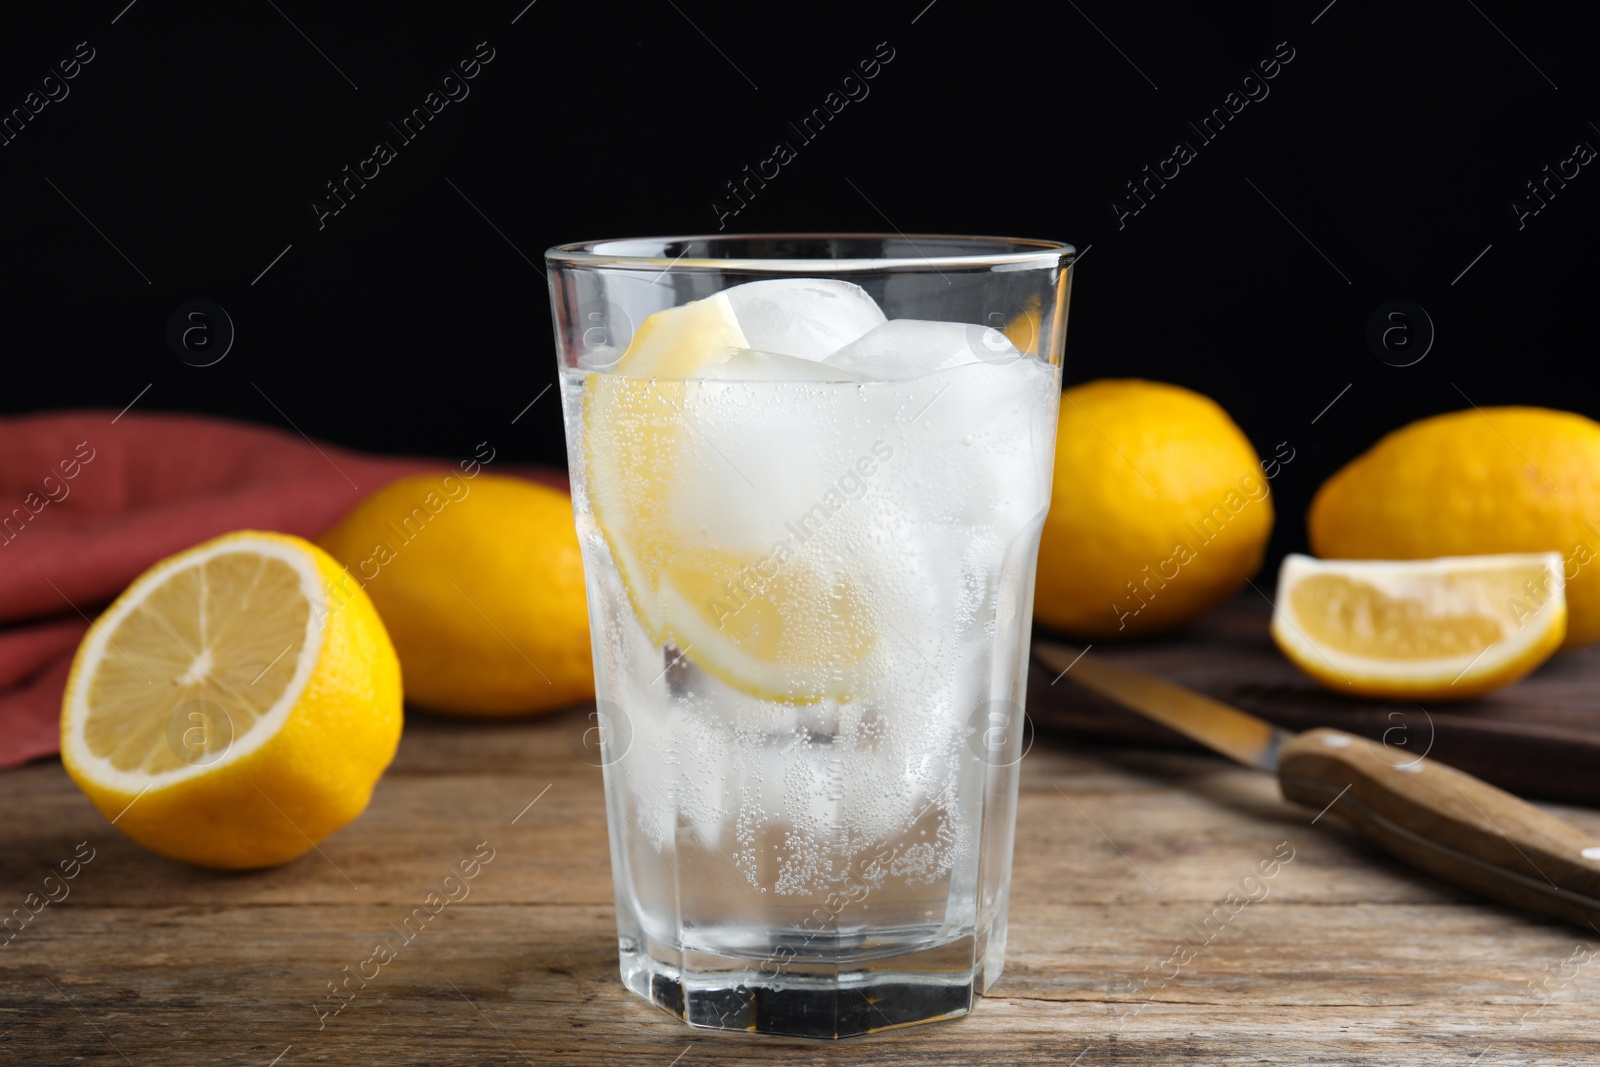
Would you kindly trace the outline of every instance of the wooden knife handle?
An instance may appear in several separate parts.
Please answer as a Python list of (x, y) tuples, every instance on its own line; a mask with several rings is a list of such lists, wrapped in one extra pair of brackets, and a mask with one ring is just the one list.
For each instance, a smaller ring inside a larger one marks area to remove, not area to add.
[(1278, 770), (1281, 792), (1287, 800), (1340, 814), (1391, 854), (1436, 876), (1505, 903), (1564, 919), (1600, 933), (1600, 839), (1499, 789), (1451, 767), (1398, 752), (1365, 738), (1332, 729), (1313, 729), (1297, 736), (1281, 750)]

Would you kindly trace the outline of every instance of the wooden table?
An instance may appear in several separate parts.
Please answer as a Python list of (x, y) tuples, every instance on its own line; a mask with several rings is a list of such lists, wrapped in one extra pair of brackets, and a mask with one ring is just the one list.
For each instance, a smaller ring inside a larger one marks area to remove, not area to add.
[[(1024, 760), (1006, 975), (970, 1017), (830, 1045), (695, 1031), (625, 992), (619, 981), (600, 773), (581, 759), (582, 711), (540, 721), (480, 726), (411, 715), (399, 755), (361, 819), (283, 869), (227, 876), (189, 868), (141, 850), (98, 816), (54, 761), (0, 773), (0, 906), (17, 908), (82, 841), (94, 850), (62, 901), (45, 906), (0, 954), (0, 1063), (177, 1064), (617, 1064), (691, 1067), (707, 1063), (1017, 1064), (1194, 1063), (1474, 1064), (1600, 1062), (1600, 965), (1571, 954), (1600, 937), (1484, 904), (1401, 868), (1334, 823), (1280, 801), (1270, 779), (1202, 755), (1039, 741)], [(333, 1017), (327, 989), (369, 956), (481, 841), (494, 851), (462, 901), (447, 906)], [(1293, 856), (1246, 906), (1222, 903), (1259, 862), (1292, 849)], [(1566, 809), (1569, 818), (1600, 831), (1600, 812)]]

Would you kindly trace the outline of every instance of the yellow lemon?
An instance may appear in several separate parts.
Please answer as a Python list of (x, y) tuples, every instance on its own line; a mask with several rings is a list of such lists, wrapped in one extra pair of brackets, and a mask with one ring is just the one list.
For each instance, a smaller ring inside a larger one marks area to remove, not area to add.
[[(670, 499), (684, 477), (705, 476), (684, 470), (680, 458), (695, 432), (692, 375), (748, 344), (726, 295), (719, 294), (648, 316), (611, 372), (588, 377), (582, 402), (585, 484), (593, 514), (641, 623), (653, 642), (675, 649), (722, 682), (763, 699), (805, 703), (849, 697), (855, 669), (874, 647), (870, 591), (810, 569), (802, 559), (786, 563), (771, 576), (757, 576), (760, 560), (709, 542), (702, 532), (672, 525)], [(749, 587), (754, 581), (758, 594), (730, 609), (729, 582)]]
[(719, 292), (709, 297), (648, 315), (635, 333), (626, 351), (613, 368), (615, 374), (647, 378), (684, 379), (705, 364), (727, 357), (727, 349), (747, 347), (747, 342), (728, 296)]
[(1037, 294), (1029, 297), (1023, 310), (1016, 315), (1006, 326), (1002, 332), (1006, 338), (1023, 354), (1036, 355), (1040, 353), (1043, 341), (1042, 330), (1041, 300)]
[(318, 540), (371, 596), (393, 639), (406, 675), (406, 697), (425, 708), (452, 714), (503, 716), (549, 711), (592, 698), (594, 691), (582, 562), (568, 494), (521, 479), (480, 473), (471, 478), (445, 472), (403, 478), (370, 495)]
[(1390, 434), (1328, 479), (1315, 496), (1308, 517), (1311, 548), (1321, 558), (1415, 559), (1457, 555), (1552, 551), (1562, 554), (1568, 607), (1567, 648), (1600, 639), (1600, 424), (1574, 413), (1527, 407), (1494, 407), (1450, 413), (1420, 420)]
[(1252, 444), (1219, 405), (1202, 395), (1171, 385), (1133, 379), (1096, 381), (1064, 391), (1061, 403), (1051, 507), (1041, 535), (1034, 616), (1048, 626), (1091, 638), (1152, 634), (1189, 620), (1236, 592), (1259, 567), (1274, 518), (1267, 482)]
[(1271, 633), (1280, 648), (1299, 668), (1330, 689), (1373, 697), (1424, 700), (1464, 699), (1510, 684), (1536, 668), (1558, 649), (1565, 635), (1567, 619), (1560, 556), (1555, 553), (1442, 558), (1423, 561), (1327, 561), (1291, 554), (1281, 569)]
[(217, 538), (158, 563), (133, 582), (89, 630), (77, 651), (64, 696), (61, 725), (63, 765), (97, 808), (133, 839), (163, 855), (216, 869), (257, 868), (292, 860), (359, 814), (395, 751), (402, 725), (401, 679), (395, 652), (371, 602), (359, 589), (339, 591), (340, 568), (318, 548), (294, 536), (247, 531)]

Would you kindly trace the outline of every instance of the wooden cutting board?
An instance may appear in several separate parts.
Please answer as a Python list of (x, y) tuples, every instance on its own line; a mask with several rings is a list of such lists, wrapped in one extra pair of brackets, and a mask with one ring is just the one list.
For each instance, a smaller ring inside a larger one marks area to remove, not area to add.
[[(1278, 652), (1269, 635), (1270, 606), (1254, 592), (1229, 602), (1178, 633), (1138, 642), (1090, 644), (1088, 654), (1180, 683), (1296, 731), (1322, 726), (1336, 727), (1450, 764), (1517, 794), (1600, 807), (1600, 645), (1561, 654), (1525, 680), (1498, 692), (1467, 702), (1380, 701), (1336, 696), (1307, 679)], [(1198, 748), (1184, 737), (1092, 694), (1035, 661), (1030, 668), (1028, 713), (1040, 733)], [(1082, 650), (1083, 642), (1058, 641)], [(1057, 640), (1043, 631), (1040, 639)]]

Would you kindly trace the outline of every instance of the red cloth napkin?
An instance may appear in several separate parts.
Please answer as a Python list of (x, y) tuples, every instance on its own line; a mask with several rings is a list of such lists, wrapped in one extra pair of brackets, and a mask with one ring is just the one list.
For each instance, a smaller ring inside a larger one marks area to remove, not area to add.
[[(310, 538), (329, 528), (364, 497), (389, 482), (411, 473), (457, 467), (460, 461), (370, 456), (311, 441), (293, 433), (205, 417), (84, 411), (0, 419), (0, 768), (57, 753), (60, 701), (71, 658), (87, 625), (132, 579), (160, 559), (224, 532), (241, 529), (273, 530)], [(492, 443), (461, 459), (498, 473), (516, 474), (566, 488), (564, 474), (541, 468), (495, 466)]]

